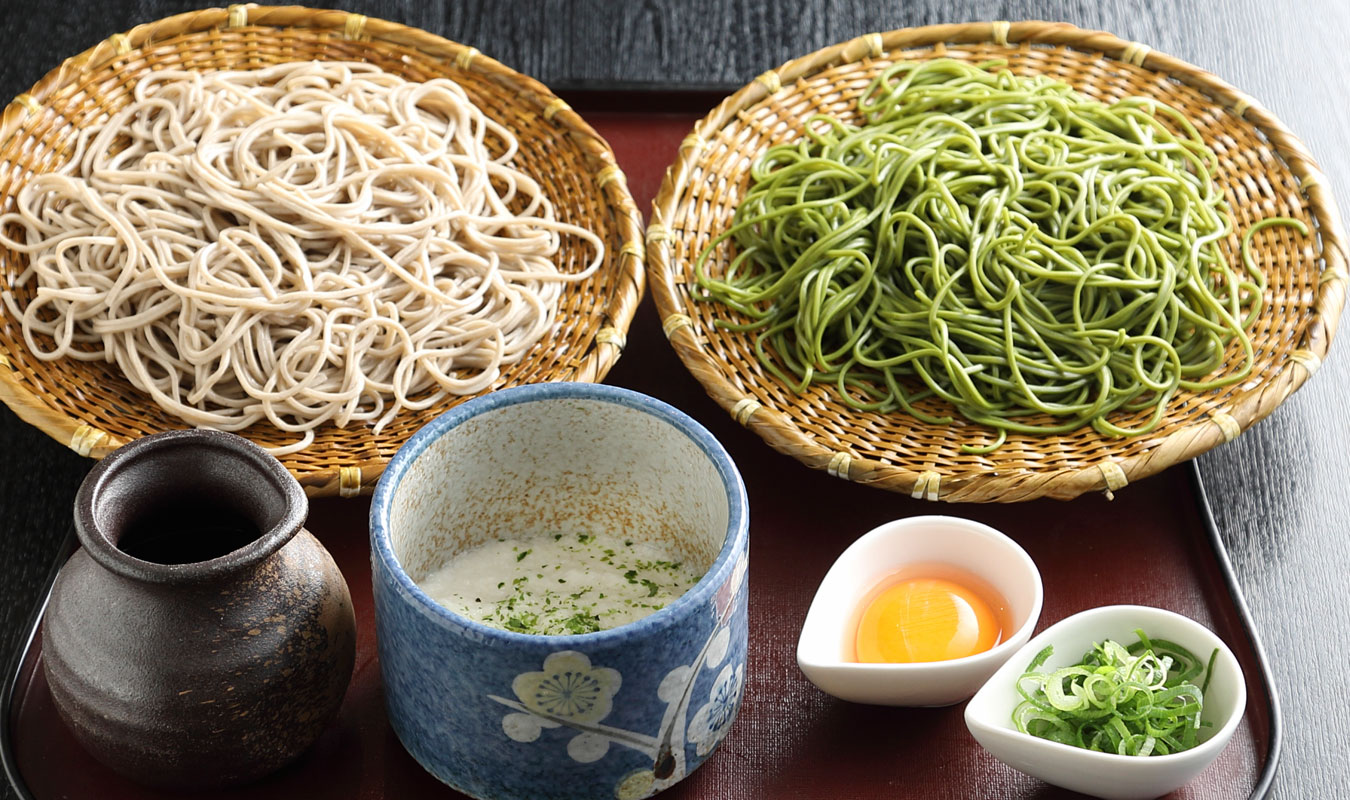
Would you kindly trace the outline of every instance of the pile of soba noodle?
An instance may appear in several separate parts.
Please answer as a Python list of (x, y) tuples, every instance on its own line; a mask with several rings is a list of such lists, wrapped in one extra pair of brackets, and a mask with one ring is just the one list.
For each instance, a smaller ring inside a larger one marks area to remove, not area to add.
[[(12, 314), (20, 316), (27, 345), (39, 359), (107, 359), (162, 408), (195, 426), (237, 431), (263, 419), (300, 437), (277, 454), (306, 447), (320, 423), (369, 422), (377, 432), (402, 409), (424, 409), (448, 396), (483, 390), (552, 329), (563, 283), (588, 278), (600, 264), (604, 245), (592, 232), (559, 222), (537, 182), (509, 166), (518, 144), (508, 131), (485, 116), (452, 80), (412, 83), (367, 64), (306, 62), (238, 72), (158, 71), (136, 85), (133, 102), (101, 125), (82, 131), (72, 160), (61, 170), (30, 179), (0, 226), (18, 225), (24, 236), (0, 241), (30, 257), (15, 285), (36, 282), (33, 297), (21, 310), (8, 287), (3, 296)], [(563, 234), (582, 238), (595, 252), (585, 270), (565, 275), (553, 264)]]

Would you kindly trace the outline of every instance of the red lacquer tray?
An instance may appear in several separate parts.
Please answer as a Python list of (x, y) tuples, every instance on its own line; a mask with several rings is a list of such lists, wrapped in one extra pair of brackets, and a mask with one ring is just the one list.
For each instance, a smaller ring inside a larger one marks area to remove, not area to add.
[[(702, 422), (724, 443), (744, 474), (751, 508), (750, 634), (749, 679), (739, 719), (717, 753), (690, 778), (661, 795), (672, 800), (746, 800), (750, 798), (1048, 798), (1076, 796), (1015, 772), (989, 757), (968, 734), (962, 718), (963, 704), (943, 709), (900, 709), (854, 705), (826, 696), (806, 681), (795, 664), (796, 637), (815, 589), (836, 556), (857, 537), (886, 520), (925, 513), (964, 515), (1001, 529), (1020, 542), (1041, 568), (1046, 599), (1039, 629), (1072, 613), (1099, 605), (1133, 603), (1163, 607), (1191, 616), (1217, 631), (1236, 653), (1246, 673), (1249, 696), (1246, 717), (1223, 756), (1175, 798), (1241, 798), (1262, 796), (1278, 755), (1278, 705), (1192, 469), (1179, 467), (1124, 489), (1113, 502), (1099, 496), (1011, 505), (935, 505), (835, 479), (772, 451), (707, 398), (664, 341), (649, 300), (635, 319), (624, 357), (607, 380), (669, 401)], [(332, 551), (352, 590), (359, 628), (357, 667), (338, 720), (300, 761), (260, 783), (227, 792), (191, 795), (204, 800), (321, 797), (337, 800), (462, 798), (430, 777), (405, 753), (386, 722), (375, 645), (369, 574), (366, 499), (314, 501), (308, 526)], [(31, 798), (167, 798), (175, 795), (143, 790), (94, 761), (79, 748), (54, 713), (37, 642), (17, 657), (2, 755), (16, 791)], [(583, 95), (570, 99), (614, 146), (635, 197), (646, 206), (681, 140), (715, 96), (664, 94), (647, 96)]]

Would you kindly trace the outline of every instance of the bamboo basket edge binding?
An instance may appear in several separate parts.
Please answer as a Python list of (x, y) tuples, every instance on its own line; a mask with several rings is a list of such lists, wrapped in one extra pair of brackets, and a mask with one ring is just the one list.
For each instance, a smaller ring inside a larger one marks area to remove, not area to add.
[[(684, 142), (653, 203), (647, 238), (649, 281), (666, 335), (679, 357), (712, 398), (745, 427), (750, 428), (775, 449), (834, 476), (930, 500), (989, 502), (1012, 502), (1044, 497), (1071, 499), (1091, 490), (1111, 492), (1224, 443), (1266, 416), (1309, 378), (1327, 354), (1345, 299), (1346, 257), (1342, 224), (1325, 176), (1303, 144), (1258, 101), (1204, 70), (1139, 43), (1062, 23), (1030, 21), (937, 25), (866, 34), (798, 58), (765, 73), (723, 101), (696, 124)], [(682, 287), (692, 276), (692, 266), (675, 257), (671, 241), (678, 236), (674, 224), (706, 145), (747, 109), (826, 69), (913, 49), (930, 49), (939, 54), (946, 45), (991, 45), (1010, 49), (1044, 45), (1066, 48), (1089, 57), (1107, 57), (1162, 74), (1193, 88), (1255, 128), (1293, 174), (1314, 225), (1309, 238), (1320, 242), (1321, 272), (1308, 323), (1288, 365), (1271, 381), (1206, 421), (1173, 431), (1155, 446), (1135, 455), (1098, 458), (1082, 467), (1037, 471), (1022, 469), (975, 475), (943, 475), (937, 469), (917, 470), (862, 456), (838, 439), (825, 445), (795, 424), (791, 414), (762, 403), (704, 347), (705, 339)]]
[[(551, 368), (545, 379), (600, 382), (622, 354), (625, 337), (645, 288), (643, 221), (609, 146), (578, 114), (540, 82), (503, 65), (473, 48), (411, 26), (344, 11), (291, 6), (261, 6), (252, 3), (180, 13), (115, 34), (66, 60), (5, 106), (0, 117), (0, 150), (5, 150), (27, 120), (47, 111), (47, 100), (69, 84), (135, 51), (161, 46), (166, 40), (224, 29), (245, 28), (265, 38), (268, 30), (307, 29), (348, 40), (378, 42), (413, 49), (456, 70), (476, 73), (512, 96), (517, 111), (548, 122), (575, 145), (601, 207), (612, 216), (614, 232), (601, 271), (610, 273), (613, 286), (608, 298), (597, 297), (598, 330), (589, 332), (583, 353)], [(100, 459), (128, 441), (44, 402), (41, 395), (48, 392), (37, 375), (27, 379), (0, 346), (0, 399), (20, 418), (81, 455)], [(281, 459), (311, 496), (369, 494), (387, 462), (387, 456), (307, 469), (288, 456)], [(365, 425), (352, 425), (343, 434), (359, 436), (368, 430)], [(429, 422), (429, 412), (403, 412), (423, 417)]]

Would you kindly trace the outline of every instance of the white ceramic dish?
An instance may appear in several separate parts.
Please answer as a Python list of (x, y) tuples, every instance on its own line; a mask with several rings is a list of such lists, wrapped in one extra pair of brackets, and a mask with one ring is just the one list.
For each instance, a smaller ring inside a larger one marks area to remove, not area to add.
[[(1173, 612), (1150, 607), (1122, 605), (1092, 609), (1073, 615), (1049, 627), (1019, 650), (984, 685), (966, 707), (965, 721), (974, 738), (995, 757), (1012, 768), (1058, 786), (1109, 800), (1141, 800), (1166, 794), (1192, 780), (1211, 764), (1228, 743), (1245, 710), (1246, 684), (1237, 659), (1220, 638), (1203, 625)], [(1041, 739), (1016, 731), (1011, 715), (1021, 699), (1014, 686), (1018, 677), (1041, 649), (1052, 644), (1055, 651), (1043, 668), (1052, 669), (1077, 663), (1093, 644), (1109, 638), (1127, 645), (1138, 640), (1134, 629), (1142, 629), (1150, 637), (1171, 640), (1207, 661), (1212, 650), (1218, 649), (1201, 719), (1213, 723), (1207, 738), (1191, 750), (1167, 755), (1142, 757), (1100, 753)]]
[[(1043, 591), (1039, 571), (1024, 550), (1007, 536), (981, 523), (955, 517), (932, 515), (891, 521), (862, 536), (841, 554), (823, 580), (810, 607), (798, 642), (797, 661), (805, 676), (824, 692), (852, 702), (901, 706), (944, 706), (968, 699), (1003, 662), (1029, 639), (1042, 609)], [(868, 664), (852, 662), (857, 607), (879, 583), (906, 565), (944, 563), (979, 577), (1001, 595), (1007, 604), (1013, 633), (994, 648), (976, 655), (944, 661), (894, 664)]]

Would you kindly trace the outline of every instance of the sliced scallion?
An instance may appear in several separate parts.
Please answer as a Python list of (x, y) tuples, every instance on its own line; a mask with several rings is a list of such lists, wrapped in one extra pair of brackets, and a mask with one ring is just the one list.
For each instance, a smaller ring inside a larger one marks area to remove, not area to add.
[(1149, 637), (1141, 630), (1134, 631), (1140, 640), (1127, 647), (1109, 639), (1093, 646), (1079, 664), (1048, 671), (1041, 668), (1054, 652), (1051, 646), (1039, 652), (1019, 678), (1016, 687), (1023, 700), (1011, 715), (1017, 730), (1040, 738), (1097, 751), (1135, 756), (1162, 755), (1187, 750), (1199, 744), (1199, 731), (1210, 724), (1201, 720), (1204, 692), (1208, 687), (1217, 649), (1206, 664), (1185, 648), (1173, 642)]

